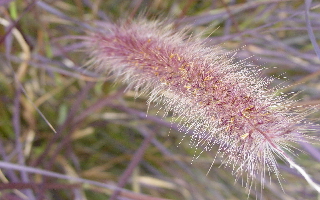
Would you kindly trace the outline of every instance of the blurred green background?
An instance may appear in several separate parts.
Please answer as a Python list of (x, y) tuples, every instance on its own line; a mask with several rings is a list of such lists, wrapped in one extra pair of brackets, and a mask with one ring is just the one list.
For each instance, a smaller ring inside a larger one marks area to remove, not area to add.
[[(302, 1), (270, 0), (153, 0), (68, 0), (64, 1), (56, 0), (37, 1), (27, 0), (0, 1), (0, 57), (0, 151), (1, 157), (0, 170), (0, 199), (86, 199), (90, 200), (109, 199), (114, 192), (113, 187), (123, 180), (124, 190), (119, 194), (118, 199), (150, 199), (154, 198), (200, 200), (275, 199), (320, 199), (320, 195), (310, 187), (300, 175), (279, 159), (281, 187), (276, 177), (271, 174), (272, 182), (267, 179), (262, 191), (259, 179), (251, 188), (251, 192), (241, 184), (242, 180), (235, 180), (230, 168), (220, 167), (222, 161), (217, 158), (215, 163), (210, 167), (218, 149), (200, 154), (200, 158), (194, 159), (201, 150), (196, 150), (189, 145), (190, 137), (176, 130), (175, 125), (170, 124), (170, 119), (162, 119), (162, 113), (152, 104), (147, 114), (146, 94), (135, 98), (135, 92), (125, 90), (126, 86), (85, 67), (87, 58), (80, 41), (73, 37), (86, 35), (88, 28), (100, 21), (113, 23), (120, 19), (133, 18), (141, 16), (151, 19), (168, 19), (176, 24), (176, 28), (188, 26), (193, 34), (205, 31), (203, 38), (208, 46), (218, 45), (227, 50), (237, 51), (236, 60), (246, 59), (254, 66), (264, 69), (262, 76), (266, 77), (275, 76), (274, 86), (284, 87), (283, 92), (301, 92), (294, 97), (297, 101), (296, 105), (309, 106), (317, 106), (320, 102), (320, 61), (310, 40), (320, 41), (320, 3), (316, 1), (306, 4)], [(294, 159), (316, 180), (320, 181), (320, 166), (319, 143), (295, 145), (304, 152), (294, 151), (299, 156)], [(320, 112), (316, 112), (309, 117), (311, 121), (317, 123)], [(92, 184), (84, 179), (104, 183), (102, 187)], [(84, 178), (76, 181), (67, 178), (71, 176)], [(67, 177), (45, 174), (50, 171)], [(310, 20), (311, 27), (308, 27), (306, 17)], [(308, 30), (314, 33), (315, 37), (308, 34)]]

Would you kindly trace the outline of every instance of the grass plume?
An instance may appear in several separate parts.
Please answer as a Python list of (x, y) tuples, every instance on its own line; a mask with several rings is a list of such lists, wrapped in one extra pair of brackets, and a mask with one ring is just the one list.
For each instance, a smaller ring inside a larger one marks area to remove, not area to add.
[[(85, 38), (87, 50), (92, 58), (88, 64), (94, 66), (101, 72), (107, 73), (127, 83), (129, 88), (134, 88), (138, 93), (149, 92), (150, 96), (148, 102), (162, 102), (166, 113), (171, 112), (181, 121), (181, 127), (186, 127), (193, 130), (192, 143), (195, 148), (202, 146), (204, 151), (210, 151), (213, 145), (219, 145), (219, 155), (224, 160), (224, 164), (232, 167), (236, 177), (247, 175), (247, 188), (251, 187), (252, 180), (259, 176), (264, 181), (266, 171), (274, 172), (279, 180), (279, 174), (275, 154), (289, 162), (291, 166), (299, 169), (286, 152), (291, 152), (291, 142), (304, 141), (306, 137), (304, 135), (305, 126), (304, 118), (308, 111), (298, 112), (292, 109), (294, 101), (288, 99), (283, 96), (278, 96), (276, 88), (267, 88), (273, 80), (260, 78), (259, 70), (246, 68), (242, 62), (234, 62), (229, 54), (217, 48), (207, 47), (198, 36), (190, 37), (186, 34), (187, 30), (175, 31), (172, 24), (155, 21), (140, 20), (135, 21), (101, 25), (98, 31)], [(312, 181), (307, 174), (302, 174), (318, 192), (320, 187)]]

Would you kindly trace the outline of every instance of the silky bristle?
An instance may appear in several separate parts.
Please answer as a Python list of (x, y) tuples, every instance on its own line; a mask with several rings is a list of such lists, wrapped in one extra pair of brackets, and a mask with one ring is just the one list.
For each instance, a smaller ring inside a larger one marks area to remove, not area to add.
[(94, 66), (97, 70), (109, 74), (127, 83), (139, 93), (148, 91), (150, 95), (148, 102), (162, 102), (165, 108), (165, 112), (171, 112), (180, 119), (179, 123), (183, 126), (194, 131), (190, 142), (196, 147), (200, 147), (207, 151), (211, 150), (213, 145), (218, 145), (220, 156), (225, 160), (224, 164), (234, 168), (233, 172), (237, 177), (246, 172), (249, 180), (253, 180), (256, 176), (263, 177), (266, 170), (272, 171), (278, 175), (277, 165), (274, 154), (283, 157), (282, 153), (290, 148), (289, 143), (304, 140), (302, 123), (304, 119), (300, 114), (292, 111), (293, 101), (287, 99), (283, 96), (276, 96), (277, 90), (268, 88), (273, 79), (261, 78), (259, 70), (246, 68), (243, 62), (234, 62), (231, 56), (226, 52), (218, 48), (210, 48), (205, 46), (198, 37), (191, 37), (187, 35), (185, 30), (175, 31), (170, 24), (153, 21), (140, 20), (102, 26), (99, 32), (92, 33), (86, 40), (86, 47), (91, 57), (90, 66)]

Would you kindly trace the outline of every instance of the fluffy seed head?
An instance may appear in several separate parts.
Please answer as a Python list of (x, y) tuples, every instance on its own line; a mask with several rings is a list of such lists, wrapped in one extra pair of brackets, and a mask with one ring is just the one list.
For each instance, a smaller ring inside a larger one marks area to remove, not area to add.
[(141, 92), (148, 91), (150, 95), (149, 102), (162, 102), (167, 112), (172, 111), (180, 120), (181, 126), (186, 127), (193, 130), (192, 142), (195, 147), (202, 146), (205, 151), (209, 151), (214, 144), (219, 146), (219, 155), (223, 157), (226, 165), (232, 166), (237, 177), (246, 171), (250, 181), (259, 174), (263, 180), (266, 170), (278, 173), (274, 153), (284, 157), (283, 150), (290, 150), (289, 141), (296, 141), (304, 138), (298, 125), (303, 121), (300, 115), (290, 111), (291, 101), (275, 95), (276, 89), (266, 89), (272, 80), (259, 78), (258, 71), (246, 68), (240, 63), (234, 63), (228, 54), (216, 48), (207, 47), (196, 37), (188, 37), (185, 30), (175, 31), (170, 24), (138, 20), (138, 21), (115, 24), (107, 24), (98, 31), (87, 37), (86, 46), (92, 59), (89, 63), (95, 66), (101, 71), (107, 72), (129, 84), (129, 86)]

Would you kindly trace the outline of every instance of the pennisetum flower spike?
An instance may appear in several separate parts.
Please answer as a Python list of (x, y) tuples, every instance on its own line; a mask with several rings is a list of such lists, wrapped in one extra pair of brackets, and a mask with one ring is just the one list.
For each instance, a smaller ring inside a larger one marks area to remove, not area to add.
[(178, 31), (172, 30), (172, 25), (157, 21), (149, 21), (141, 19), (140, 20), (115, 24), (106, 24), (100, 27), (100, 30), (85, 37), (86, 50), (90, 53), (91, 59), (89, 63), (100, 71), (108, 73), (119, 79), (128, 83), (130, 88), (134, 88), (138, 91), (143, 92), (148, 91), (150, 95), (148, 102), (162, 102), (166, 112), (172, 111), (181, 121), (181, 126), (186, 127), (193, 130), (192, 142), (195, 147), (202, 146), (205, 151), (209, 151), (213, 145), (218, 145), (220, 155), (225, 159), (225, 164), (233, 166), (233, 173), (237, 176), (241, 176), (245, 171), (248, 177), (247, 187), (251, 187), (250, 182), (258, 176), (264, 179), (266, 170), (274, 172), (279, 180), (279, 174), (275, 158), (275, 154), (288, 162), (293, 167), (299, 171), (313, 188), (320, 192), (320, 186), (315, 183), (304, 170), (291, 159), (286, 152), (290, 152), (290, 142), (305, 141), (303, 121), (303, 113), (292, 112), (291, 106), (294, 102), (283, 97), (275, 95), (277, 89), (266, 89), (272, 80), (259, 78), (258, 71), (246, 69), (241, 63), (233, 63), (229, 55), (220, 50), (207, 47), (196, 37), (187, 37), (186, 30)]

